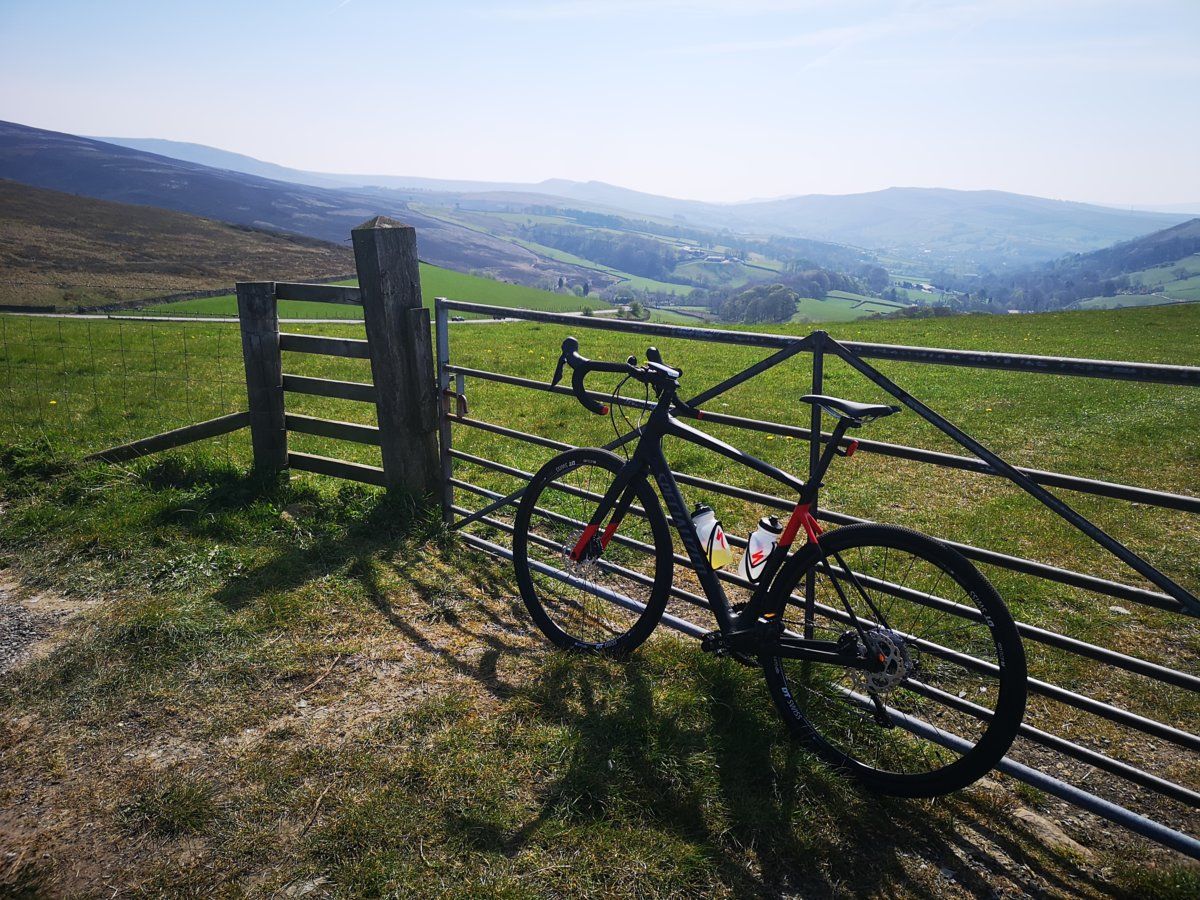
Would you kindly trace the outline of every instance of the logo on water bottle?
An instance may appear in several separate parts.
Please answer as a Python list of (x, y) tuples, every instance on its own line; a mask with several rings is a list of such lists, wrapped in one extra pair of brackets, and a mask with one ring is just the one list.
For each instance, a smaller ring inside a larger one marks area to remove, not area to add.
[(777, 517), (769, 516), (761, 519), (756, 530), (751, 534), (747, 542), (747, 548), (738, 567), (738, 575), (753, 585), (757, 584), (768, 560), (777, 545), (783, 529)]

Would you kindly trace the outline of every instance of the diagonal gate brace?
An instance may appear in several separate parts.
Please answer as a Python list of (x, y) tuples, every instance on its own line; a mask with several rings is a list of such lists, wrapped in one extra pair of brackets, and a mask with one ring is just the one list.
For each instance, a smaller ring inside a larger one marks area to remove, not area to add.
[(1087, 536), (1180, 603), (1182, 611), (1194, 616), (1200, 616), (1200, 599), (1050, 492), (975, 439), (918, 400), (878, 370), (832, 338), (825, 337), (826, 346), (866, 378), (899, 400), (923, 418), (945, 433)]

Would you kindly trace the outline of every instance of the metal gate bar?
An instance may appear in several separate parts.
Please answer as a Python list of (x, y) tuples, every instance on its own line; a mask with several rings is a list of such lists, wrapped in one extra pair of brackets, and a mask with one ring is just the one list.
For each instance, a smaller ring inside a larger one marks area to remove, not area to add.
[[(1200, 859), (1200, 841), (1139, 814), (1009, 758), (1005, 757), (997, 766), (997, 770), (1014, 778), (1195, 859)], [(947, 748), (962, 751), (969, 749), (969, 744), (927, 724), (888, 708), (899, 725), (922, 737), (946, 742)], [(511, 560), (512, 552), (508, 548), (466, 532), (460, 532), (461, 539), (470, 546), (501, 558)], [(678, 617), (664, 613), (662, 619), (664, 625), (696, 639), (702, 639), (707, 632), (703, 627)], [(603, 597), (587, 582), (576, 579), (567, 582)], [(555, 576), (555, 570), (538, 562), (535, 567)], [(629, 598), (622, 598), (628, 602), (623, 604), (636, 608), (641, 605)], [(568, 573), (560, 572), (564, 582), (572, 578)]]

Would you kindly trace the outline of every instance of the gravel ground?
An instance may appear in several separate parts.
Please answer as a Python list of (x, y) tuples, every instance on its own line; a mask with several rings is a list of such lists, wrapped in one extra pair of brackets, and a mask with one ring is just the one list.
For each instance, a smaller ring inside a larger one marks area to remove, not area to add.
[[(15, 584), (0, 576), (0, 673), (6, 672), (18, 665), (36, 644), (50, 636), (58, 623), (70, 614), (62, 608), (48, 608), (44, 610), (32, 610), (27, 607), (47, 598), (34, 597), (24, 603), (15, 601)], [(44, 603), (48, 607), (59, 606), (53, 603)]]

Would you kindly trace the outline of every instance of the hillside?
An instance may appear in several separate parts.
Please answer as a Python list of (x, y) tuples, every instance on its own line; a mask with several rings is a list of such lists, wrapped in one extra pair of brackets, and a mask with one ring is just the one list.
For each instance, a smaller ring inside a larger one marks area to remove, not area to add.
[(1009, 268), (1047, 260), (1068, 253), (1088, 251), (1178, 223), (1184, 216), (1159, 213), (1136, 212), (995, 191), (964, 191), (922, 188), (891, 188), (882, 191), (842, 196), (814, 195), (739, 206), (739, 212), (753, 222), (767, 223), (818, 239), (857, 244), (898, 260), (923, 260), (926, 272), (942, 267), (963, 271)]
[(380, 192), (337, 190), (282, 182), (191, 163), (65, 134), (0, 121), (0, 178), (100, 199), (169, 209), (257, 228), (291, 232), (339, 242), (347, 240), (351, 228), (375, 214), (390, 214), (417, 227), (420, 255), (429, 262), (461, 270), (478, 270), (490, 275), (529, 282), (545, 277), (563, 277), (576, 282), (589, 279), (598, 286), (611, 282), (609, 277), (543, 256), (534, 251), (414, 211), (402, 197)]
[[(1182, 213), (1135, 211), (993, 191), (971, 191), (909, 187), (846, 195), (809, 195), (772, 200), (722, 204), (666, 197), (600, 182), (553, 179), (527, 184), (433, 179), (407, 176), (327, 174), (295, 170), (210, 147), (155, 139), (109, 138), (114, 143), (215, 166), (307, 184), (370, 185), (421, 194), (421, 202), (453, 211), (480, 201), (523, 202), (561, 209), (576, 207), (662, 221), (692, 229), (790, 237), (869, 250), (885, 257), (882, 262), (931, 274), (941, 268), (960, 273), (1017, 268), (1073, 253), (1087, 252), (1171, 226), (1187, 218)], [(809, 254), (809, 260), (822, 266), (831, 262)]]
[(100, 305), (162, 295), (226, 287), (239, 279), (322, 279), (354, 272), (353, 254), (347, 246), (306, 237), (252, 229), (160, 209), (91, 199), (0, 179), (0, 303), (30, 306), (49, 305), (66, 308)]
[(1006, 275), (969, 279), (948, 279), (946, 286), (970, 292), (976, 303), (989, 303), (993, 306), (1037, 311), (1067, 307), (1096, 308), (1157, 304), (1175, 301), (1200, 300), (1200, 217), (1166, 229), (1090, 253), (1071, 255), (1047, 264)]

